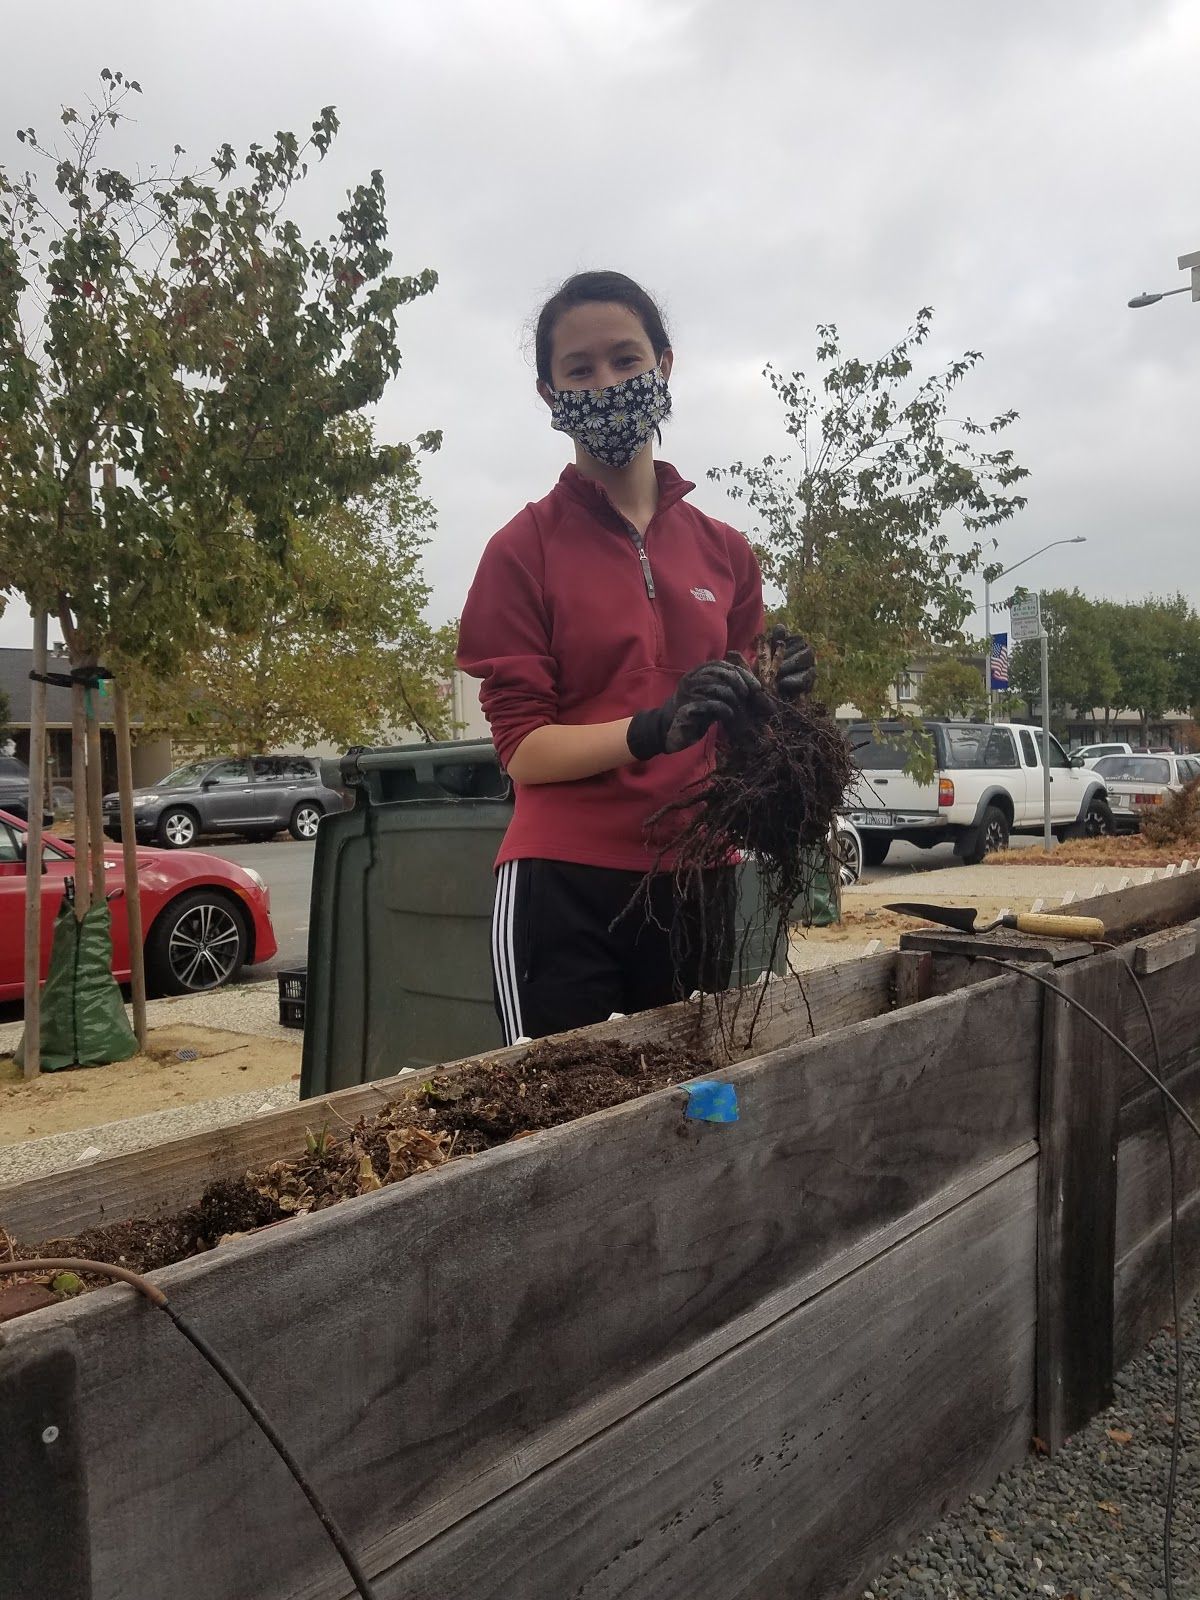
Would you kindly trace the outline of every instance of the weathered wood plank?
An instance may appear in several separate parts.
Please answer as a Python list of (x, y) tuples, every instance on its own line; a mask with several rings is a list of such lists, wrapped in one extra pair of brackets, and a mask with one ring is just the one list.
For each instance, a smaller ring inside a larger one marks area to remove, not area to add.
[(381, 1600), (437, 1595), (442, 1600), (511, 1595), (531, 1600), (752, 1600), (788, 1596), (827, 1600), (859, 1594), (885, 1556), (1025, 1452), (1032, 1410), (1036, 1174), (1030, 1163), (724, 1357), (409, 1558), (378, 1581)]
[[(519, 1472), (511, 1458), (500, 1459), (492, 1468), (408, 1520), (372, 1547), (372, 1562), (383, 1570), (512, 1488), (554, 1464), (783, 1318), (877, 1258), (1036, 1158), (1037, 1144), (1032, 1142), (963, 1175), (925, 1202), (822, 1262), (814, 1271), (770, 1294), (747, 1311), (667, 1359), (639, 1371), (630, 1381), (604, 1391), (585, 1407), (546, 1427), (519, 1452)], [(321, 1582), (295, 1596), (293, 1600), (323, 1600), (328, 1586)]]
[(928, 951), (907, 951), (902, 948), (898, 955), (895, 973), (895, 1002), (897, 1009), (914, 1004), (931, 997), (933, 984), (933, 957)]
[[(0, 1189), (0, 1222), (15, 1239), (32, 1242), (70, 1235), (101, 1223), (178, 1209), (193, 1202), (209, 1183), (303, 1151), (305, 1129), (322, 1121), (354, 1121), (411, 1092), (414, 1078), (408, 1074), (348, 1089), (280, 1111), (143, 1150)], [(795, 1039), (821, 1035), (889, 1010), (895, 952), (769, 983), (753, 1038), (754, 1053), (763, 1054)], [(715, 1005), (710, 998), (702, 1005), (683, 1004), (596, 1026), (592, 1036), (637, 1041), (694, 1039), (698, 1054), (721, 1053)], [(523, 1055), (525, 1047), (497, 1051), (472, 1060), (505, 1062)], [(743, 1041), (751, 1012), (744, 1008), (735, 1025)], [(748, 991), (747, 1006), (762, 991)]]
[(10, 1347), (0, 1343), (0, 1413), (3, 1443), (0, 1453), (0, 1594), (7, 1600), (91, 1600), (89, 1524), (84, 1465), (84, 1442), (79, 1425), (77, 1349), (69, 1329)]
[(1118, 943), (1166, 926), (1200, 917), (1200, 873), (1190, 873), (1183, 876), (1163, 879), (1098, 896), (1070, 905), (1069, 912), (1099, 917), (1105, 922), (1107, 940)]
[[(1165, 1138), (1162, 1096), (1149, 1084), (1144, 1093), (1122, 1105), (1119, 1126), (1116, 1250), (1118, 1260), (1134, 1249), (1140, 1240), (1159, 1226), (1169, 1214), (1169, 1171)], [(1178, 1198), (1181, 1203), (1200, 1188), (1200, 1144), (1172, 1110), (1172, 1126), (1174, 1130)], [(1166, 1074), (1165, 1081), (1191, 1114), (1200, 1121), (1200, 1042)]]
[[(1037, 1422), (1039, 1435), (1053, 1451), (1112, 1399), (1113, 1354), (1112, 1346), (1116, 1173), (1120, 1085), (1115, 1048), (1078, 1012), (1047, 993), (1044, 1010), (1039, 1170)], [(1054, 974), (1054, 983), (1112, 1027), (1118, 1014), (1117, 980), (1118, 955), (1095, 959)]]
[[(1134, 1358), (1152, 1337), (1172, 1319), (1170, 1283), (1170, 1228), (1168, 1215), (1115, 1264), (1114, 1353), (1118, 1368)], [(1181, 1303), (1200, 1289), (1200, 1195), (1193, 1193), (1191, 1199), (1180, 1204), (1176, 1253)]]
[[(167, 1270), (160, 1280), (275, 1415), (357, 1541), (374, 1545), (420, 1516), (426, 1528), (494, 1490), (497, 1471), (519, 1481), (542, 1433), (655, 1365), (679, 1356), (890, 1223), (900, 1224), (940, 1190), (1026, 1146), (1036, 1133), (1039, 994), (1030, 986), (1006, 978), (727, 1069), (740, 1097), (740, 1121), (726, 1126), (686, 1122), (679, 1092), (664, 1092), (408, 1181)], [(63, 1319), (76, 1329), (85, 1355), (97, 1600), (114, 1600), (135, 1557), (146, 1593), (173, 1592), (181, 1565), (198, 1569), (188, 1600), (292, 1596), (329, 1567), (327, 1554), (237, 1406), (217, 1389), (164, 1320), (114, 1289), (24, 1320), (26, 1337)], [(212, 1541), (213, 1511), (234, 1518), (225, 1541)]]
[[(1151, 1086), (1145, 1093), (1122, 1107), (1118, 1159), (1114, 1342), (1117, 1364), (1130, 1359), (1171, 1315), (1170, 1273), (1170, 1180), (1161, 1095)], [(1200, 1146), (1173, 1111), (1177, 1201), (1180, 1218), (1178, 1261), (1181, 1297), (1186, 1299), (1200, 1287)], [(1195, 1117), (1200, 1118), (1200, 1049), (1198, 1045), (1166, 1077), (1172, 1091)]]
[(1171, 967), (1195, 955), (1197, 948), (1197, 927), (1194, 922), (1183, 926), (1167, 929), (1138, 942), (1133, 951), (1133, 970), (1140, 975), (1144, 975)]
[[(1154, 1017), (1167, 1070), (1200, 1039), (1200, 952), (1173, 964), (1137, 975)], [(1153, 1069), (1153, 1046), (1148, 1024), (1131, 975), (1119, 974), (1120, 1016), (1118, 1031), (1125, 1043)], [(1124, 1056), (1119, 1063), (1123, 1103), (1147, 1093), (1148, 1079)], [(1126, 961), (1134, 962), (1143, 941), (1121, 952)], [(1176, 931), (1184, 935), (1200, 927), (1199, 923), (1191, 923)]]

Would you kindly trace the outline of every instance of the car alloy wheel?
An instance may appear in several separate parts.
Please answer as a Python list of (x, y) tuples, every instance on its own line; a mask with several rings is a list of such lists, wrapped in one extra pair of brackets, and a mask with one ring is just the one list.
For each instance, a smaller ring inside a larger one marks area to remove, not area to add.
[(985, 852), (989, 854), (1002, 851), (1007, 843), (1007, 831), (1002, 820), (992, 820), (986, 828), (984, 838)]
[(183, 990), (192, 991), (214, 988), (226, 982), (239, 964), (242, 953), (242, 930), (234, 912), (219, 901), (203, 901), (187, 909), (171, 931), (167, 951), (172, 974)]
[(297, 838), (304, 840), (310, 840), (315, 838), (318, 831), (322, 813), (317, 806), (299, 806), (293, 816), (292, 831)]
[(185, 848), (193, 843), (197, 835), (196, 822), (189, 811), (170, 811), (164, 818), (160, 826), (164, 842), (173, 848)]
[(855, 834), (846, 829), (839, 828), (835, 826), (835, 855), (843, 887), (849, 887), (861, 880), (863, 866), (861, 846)]

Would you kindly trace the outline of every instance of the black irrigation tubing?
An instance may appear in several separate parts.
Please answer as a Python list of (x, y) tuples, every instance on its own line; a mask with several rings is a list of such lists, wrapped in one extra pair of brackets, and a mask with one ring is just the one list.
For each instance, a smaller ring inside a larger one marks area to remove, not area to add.
[(184, 1316), (169, 1303), (162, 1289), (143, 1276), (116, 1265), (75, 1258), (36, 1258), (0, 1264), (0, 1275), (51, 1271), (101, 1275), (126, 1283), (163, 1311), (231, 1390), (279, 1455), (316, 1514), (355, 1585), (361, 1600), (377, 1600), (376, 1594), (342, 1531), (273, 1424), (243, 1383)]

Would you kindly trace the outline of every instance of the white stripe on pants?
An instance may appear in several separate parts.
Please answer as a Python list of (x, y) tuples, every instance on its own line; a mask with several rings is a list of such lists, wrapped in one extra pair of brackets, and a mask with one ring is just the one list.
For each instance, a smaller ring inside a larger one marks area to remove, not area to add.
[(515, 951), (514, 932), (519, 870), (523, 864), (520, 860), (503, 863), (498, 870), (492, 924), (492, 961), (506, 1043), (510, 1045), (524, 1034)]

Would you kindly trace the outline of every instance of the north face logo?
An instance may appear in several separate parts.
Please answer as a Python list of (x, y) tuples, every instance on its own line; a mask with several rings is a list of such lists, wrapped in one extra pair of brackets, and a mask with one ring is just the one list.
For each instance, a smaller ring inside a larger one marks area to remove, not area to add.
[(703, 587), (693, 587), (690, 592), (699, 601), (711, 603), (716, 603), (716, 598), (713, 592), (707, 588)]

